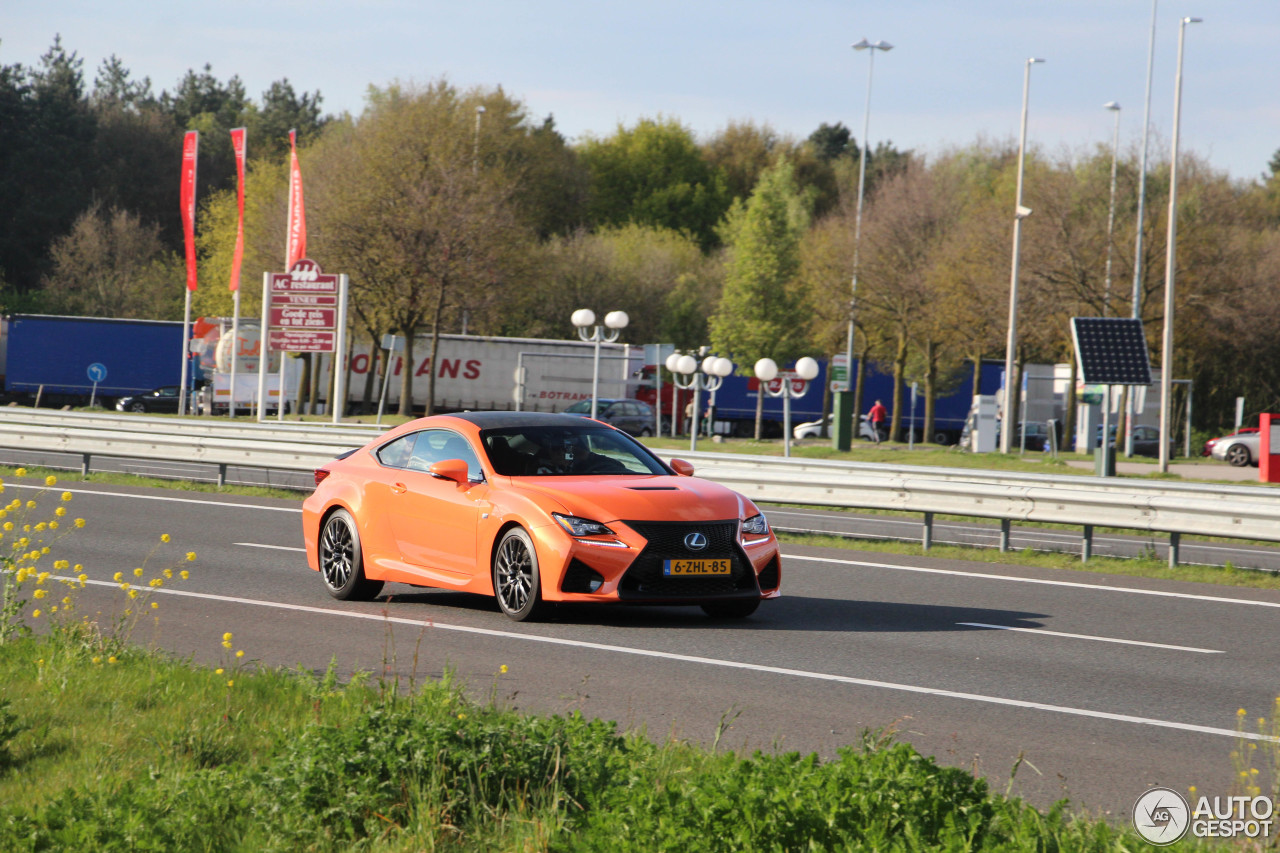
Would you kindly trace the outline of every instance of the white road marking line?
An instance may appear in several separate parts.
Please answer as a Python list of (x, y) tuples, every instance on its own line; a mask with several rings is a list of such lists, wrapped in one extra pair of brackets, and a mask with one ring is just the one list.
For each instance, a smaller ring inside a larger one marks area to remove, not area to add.
[(1217, 650), (1132, 640), (1060, 632), (1043, 629), (1036, 629), (980, 623), (964, 622), (958, 622), (957, 625), (979, 628), (1035, 634), (1065, 638), (1097, 641), (1181, 651), (1209, 654), (1223, 654), (1222, 650)]
[(287, 507), (247, 504), (162, 495), (140, 495), (101, 491), (79, 488), (66, 489), (58, 486), (50, 487), (40, 485), (10, 482), (4, 484), (7, 488), (12, 487), (42, 490), (68, 491), (75, 495), (79, 494), (105, 497), (196, 504), (216, 507), (301, 513), (301, 507)]
[(293, 546), (284, 546), (244, 542), (237, 542), (232, 544), (239, 546), (260, 548), (296, 552), (305, 553), (305, 548)]
[[(1082, 717), (1271, 743), (1280, 743), (1280, 739), (1256, 733), (1066, 706), (824, 673), (591, 642), (440, 623), (433, 620), (424, 620), (265, 601), (213, 594), (156, 588), (153, 593), (305, 613), (415, 626), (496, 638), (531, 642), (712, 666), (764, 674), (778, 675), (881, 689)], [(115, 582), (87, 580), (87, 584), (108, 587), (119, 587)]]
[(1096, 591), (1125, 593), (1227, 604), (1239, 604), (1280, 609), (1280, 602), (1243, 599), (1114, 586), (1103, 584), (1093, 584), (961, 571), (862, 561), (846, 560), (790, 554), (786, 554), (783, 559), (817, 562), (930, 574), (1065, 587)]

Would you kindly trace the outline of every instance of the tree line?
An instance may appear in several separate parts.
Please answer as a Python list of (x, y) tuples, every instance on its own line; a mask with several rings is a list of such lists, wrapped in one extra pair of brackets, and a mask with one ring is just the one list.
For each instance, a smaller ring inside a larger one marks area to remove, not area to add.
[[(180, 317), (182, 292), (177, 205), (181, 131), (201, 130), (198, 311), (208, 315), (230, 315), (228, 282), (237, 219), (229, 129), (249, 127), (244, 280), (283, 266), (288, 129), (297, 127), (307, 206), (308, 253), (326, 269), (351, 275), (351, 320), (357, 335), (437, 333), (451, 332), (569, 338), (573, 309), (625, 310), (633, 317), (627, 340), (711, 346), (747, 370), (762, 356), (780, 361), (844, 352), (850, 312), (859, 145), (842, 123), (824, 124), (804, 140), (781, 135), (764, 123), (737, 121), (701, 141), (676, 118), (657, 116), (572, 142), (499, 87), (463, 89), (444, 81), (373, 86), (359, 115), (322, 116), (320, 92), (299, 94), (283, 79), (253, 102), (236, 76), (222, 83), (207, 66), (157, 95), (112, 57), (86, 87), (80, 60), (57, 41), (36, 68), (0, 67), (0, 174), (6, 227), (0, 230), (0, 303), (5, 311), (38, 310), (107, 316)], [(926, 157), (882, 141), (870, 152), (860, 243), (854, 355), (924, 389), (927, 436), (933, 396), (955, 390), (971, 363), (1004, 355), (1017, 146), (981, 140)], [(1233, 418), (1235, 396), (1245, 396), (1251, 413), (1280, 407), (1280, 345), (1272, 334), (1280, 260), (1280, 151), (1259, 181), (1234, 181), (1192, 152), (1179, 162), (1175, 378), (1193, 380), (1198, 426), (1222, 426)], [(1148, 171), (1145, 222), (1137, 223), (1138, 152), (1120, 156), (1114, 226), (1109, 232), (1111, 147), (1101, 143), (1088, 151), (1028, 154), (1023, 202), (1035, 211), (1023, 226), (1019, 362), (1071, 361), (1070, 316), (1131, 316), (1136, 229), (1144, 229), (1137, 307), (1158, 362), (1170, 164), (1158, 161)], [(245, 315), (256, 315), (261, 291), (249, 284), (243, 291)], [(904, 406), (900, 395), (891, 406), (896, 431)]]

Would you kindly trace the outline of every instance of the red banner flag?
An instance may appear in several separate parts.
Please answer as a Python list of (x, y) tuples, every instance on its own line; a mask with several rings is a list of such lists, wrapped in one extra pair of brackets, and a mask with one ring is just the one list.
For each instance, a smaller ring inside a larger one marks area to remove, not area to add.
[(246, 144), (246, 128), (238, 128), (230, 131), (236, 164), (237, 178), (237, 197), (238, 219), (236, 237), (233, 254), (229, 288), (233, 292), (238, 290), (244, 249), (244, 195)]
[(306, 228), (302, 181), (296, 148), (296, 131), (291, 130), (289, 134), (291, 149), (289, 195), (289, 212), (286, 270), (291, 270), (299, 259), (306, 257)]
[(194, 292), (197, 288), (197, 272), (194, 224), (195, 220), (196, 171), (199, 135), (197, 131), (189, 131), (184, 134), (180, 198), (182, 222), (184, 234), (187, 271), (187, 289)]

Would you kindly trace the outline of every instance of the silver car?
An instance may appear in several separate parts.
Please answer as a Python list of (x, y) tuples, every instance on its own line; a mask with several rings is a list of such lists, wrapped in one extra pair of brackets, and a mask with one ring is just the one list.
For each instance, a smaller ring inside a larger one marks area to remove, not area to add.
[(1227, 462), (1235, 467), (1257, 466), (1260, 452), (1260, 434), (1256, 432), (1233, 434), (1217, 440), (1211, 451), (1211, 456), (1218, 460)]

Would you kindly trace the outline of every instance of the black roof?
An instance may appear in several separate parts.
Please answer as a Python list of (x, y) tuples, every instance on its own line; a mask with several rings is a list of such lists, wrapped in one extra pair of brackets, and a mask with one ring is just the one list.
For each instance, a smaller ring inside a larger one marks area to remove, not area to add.
[(450, 413), (449, 416), (472, 423), (481, 429), (518, 427), (535, 425), (542, 426), (601, 426), (597, 424), (590, 424), (581, 416), (556, 413), (536, 412), (513, 412), (490, 411), (486, 412), (466, 412)]

